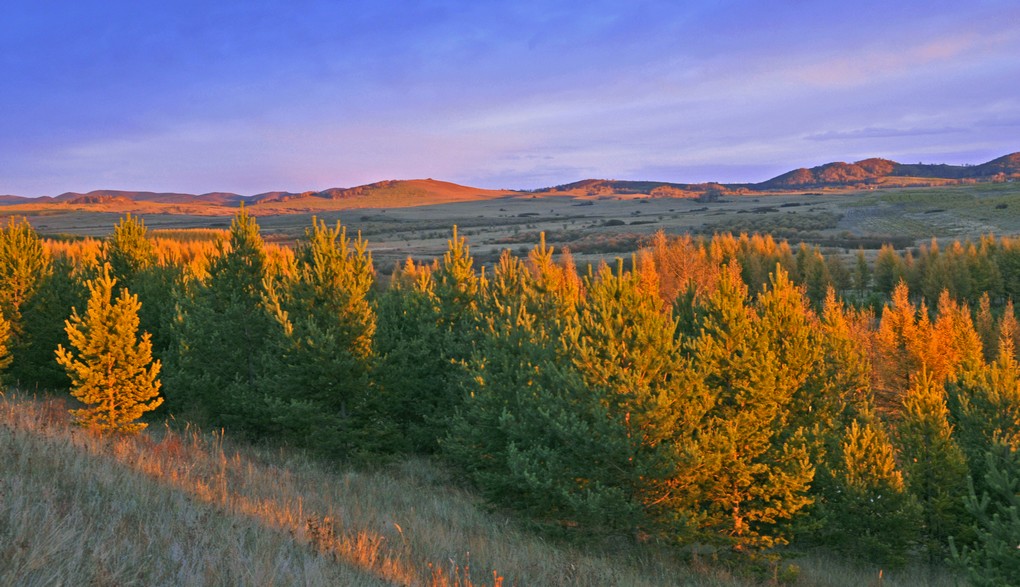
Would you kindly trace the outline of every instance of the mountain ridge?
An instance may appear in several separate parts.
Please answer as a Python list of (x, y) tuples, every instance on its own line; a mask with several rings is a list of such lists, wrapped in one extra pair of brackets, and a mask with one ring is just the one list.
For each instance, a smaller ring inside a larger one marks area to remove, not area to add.
[(687, 183), (629, 180), (589, 179), (533, 190), (494, 190), (472, 187), (434, 179), (386, 180), (347, 188), (337, 187), (299, 192), (273, 191), (247, 196), (229, 192), (213, 192), (197, 194), (102, 189), (84, 193), (66, 192), (56, 196), (26, 197), (0, 194), (0, 206), (43, 204), (59, 204), (75, 206), (123, 207), (128, 204), (146, 204), (194, 208), (236, 207), (242, 204), (270, 212), (302, 211), (307, 209), (359, 207), (363, 204), (386, 206), (404, 206), (465, 201), (529, 194), (533, 195), (586, 196), (639, 195), (653, 197), (694, 197), (708, 199), (721, 195), (738, 195), (773, 191), (836, 188), (901, 187), (927, 180), (942, 184), (972, 181), (1010, 181), (1020, 179), (1020, 152), (1015, 152), (978, 165), (905, 164), (882, 158), (869, 158), (851, 163), (833, 162), (809, 168), (797, 168), (759, 183)]

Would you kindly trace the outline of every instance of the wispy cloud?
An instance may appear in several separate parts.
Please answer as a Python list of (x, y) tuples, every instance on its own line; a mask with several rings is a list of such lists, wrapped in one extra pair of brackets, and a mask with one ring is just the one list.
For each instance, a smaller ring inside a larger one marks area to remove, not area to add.
[(910, 137), (940, 135), (965, 132), (966, 129), (955, 127), (929, 128), (898, 128), (869, 127), (857, 129), (838, 131), (829, 131), (808, 135), (804, 138), (809, 140), (820, 141), (867, 139), (903, 137)]

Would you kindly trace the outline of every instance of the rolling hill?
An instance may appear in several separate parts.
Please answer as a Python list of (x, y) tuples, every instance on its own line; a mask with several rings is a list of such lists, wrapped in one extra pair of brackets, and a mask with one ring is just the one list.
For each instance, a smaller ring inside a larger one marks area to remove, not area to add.
[(75, 209), (79, 207), (96, 211), (148, 213), (164, 212), (217, 215), (229, 214), (242, 203), (250, 207), (253, 214), (263, 215), (359, 208), (394, 208), (473, 201), (520, 195), (590, 197), (617, 196), (685, 198), (711, 199), (723, 195), (745, 195), (764, 192), (787, 192), (808, 189), (845, 189), (1020, 180), (1020, 151), (978, 165), (906, 164), (879, 158), (870, 158), (852, 163), (834, 162), (810, 168), (798, 168), (759, 183), (732, 184), (706, 183), (691, 184), (655, 181), (636, 181), (589, 179), (528, 192), (481, 189), (433, 179), (389, 180), (353, 187), (300, 192), (274, 191), (248, 196), (225, 192), (195, 194), (112, 190), (96, 190), (85, 193), (67, 192), (54, 197), (29, 198), (11, 195), (0, 196), (0, 206), (34, 209), (55, 206)]
[(994, 181), (1020, 178), (1020, 151), (977, 165), (915, 164), (904, 164), (889, 160), (876, 158), (867, 159), (853, 163), (835, 162), (811, 168), (799, 168), (753, 186), (759, 189), (770, 189), (828, 187), (837, 187), (873, 183), (895, 184), (895, 178), (916, 178), (955, 181), (968, 180)]

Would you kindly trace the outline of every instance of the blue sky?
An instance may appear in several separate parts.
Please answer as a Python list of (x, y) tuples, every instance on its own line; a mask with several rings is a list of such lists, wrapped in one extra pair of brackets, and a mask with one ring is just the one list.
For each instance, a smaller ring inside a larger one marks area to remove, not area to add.
[(35, 196), (98, 189), (251, 193), (347, 187), (384, 179), (437, 178), (486, 188), (534, 188), (588, 178), (742, 182), (763, 180), (795, 167), (881, 156), (905, 162), (979, 163), (1020, 149), (1020, 5), (1014, 1), (843, 1), (561, 2), (211, 1), (6, 1), (0, 9), (0, 194)]

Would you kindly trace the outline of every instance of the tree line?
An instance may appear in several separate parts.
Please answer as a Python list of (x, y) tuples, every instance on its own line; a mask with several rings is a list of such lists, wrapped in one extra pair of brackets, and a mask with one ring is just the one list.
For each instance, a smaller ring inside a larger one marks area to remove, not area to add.
[[(160, 249), (139, 218), (124, 217), (105, 241), (78, 251), (46, 245), (26, 221), (11, 221), (0, 233), (0, 362), (6, 383), (24, 388), (71, 389), (84, 405), (105, 406), (113, 372), (128, 383), (118, 412), (128, 431), (145, 410), (293, 445), (336, 458), (367, 459), (410, 453), (433, 454), (460, 470), (488, 498), (556, 529), (622, 533), (686, 544), (714, 544), (750, 554), (791, 542), (830, 546), (855, 557), (896, 565), (918, 556), (938, 562), (949, 557), (979, 580), (997, 584), (1017, 578), (1020, 380), (1016, 341), (1020, 333), (1010, 300), (1020, 279), (1020, 249), (1012, 240), (990, 238), (940, 249), (936, 242), (903, 255), (886, 246), (873, 261), (860, 251), (852, 261), (764, 236), (669, 237), (660, 233), (628, 261), (578, 270), (569, 252), (556, 252), (542, 239), (524, 259), (506, 251), (492, 267), (478, 268), (456, 227), (442, 259), (401, 264), (382, 288), (365, 240), (316, 219), (287, 254), (266, 246), (255, 219), (241, 208), (226, 235), (197, 258)], [(95, 412), (83, 407), (75, 415), (83, 424), (96, 425)]]

